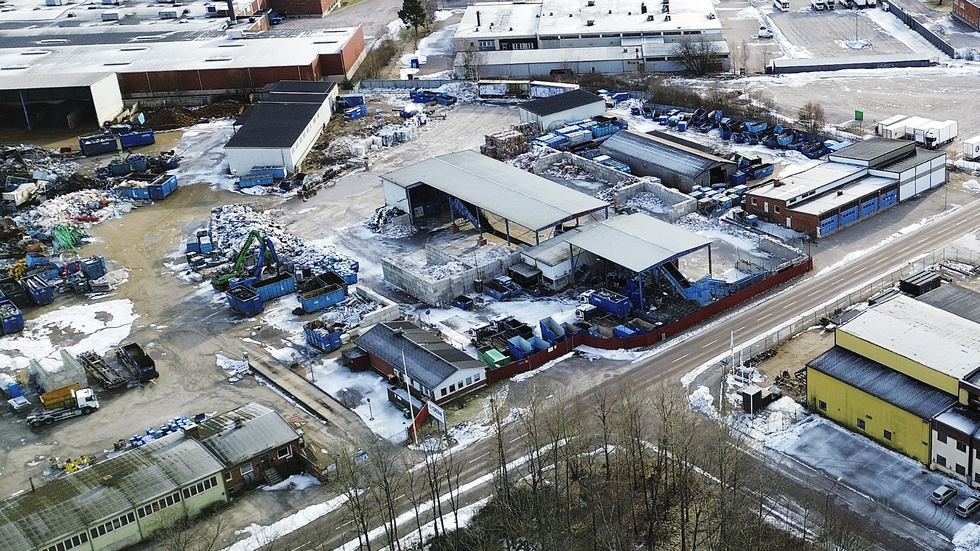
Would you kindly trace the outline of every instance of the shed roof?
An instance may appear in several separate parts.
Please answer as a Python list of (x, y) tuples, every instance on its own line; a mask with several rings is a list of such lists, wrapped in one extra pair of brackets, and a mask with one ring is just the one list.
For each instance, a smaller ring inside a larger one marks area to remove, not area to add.
[(980, 292), (953, 284), (944, 284), (915, 298), (920, 301), (973, 322), (980, 323)]
[(636, 158), (692, 178), (696, 178), (705, 171), (720, 165), (735, 165), (732, 161), (655, 136), (642, 134), (628, 130), (624, 130), (614, 134), (603, 143), (602, 148), (611, 152), (616, 156)]
[(903, 158), (879, 167), (873, 167), (873, 170), (879, 170), (889, 172), (899, 173), (937, 158), (946, 156), (946, 151), (929, 151), (916, 148), (912, 155)]
[(838, 346), (836, 346), (806, 364), (807, 366), (924, 419), (929, 420), (957, 403), (956, 397), (917, 380), (877, 362)]
[(563, 233), (557, 235), (538, 245), (520, 250), (521, 254), (538, 262), (542, 262), (546, 265), (554, 267), (569, 259), (570, 252), (567, 240), (576, 235), (582, 232), (582, 228), (573, 228)]
[(581, 89), (576, 89), (570, 91), (546, 97), (528, 101), (520, 104), (520, 108), (539, 116), (547, 116), (591, 104), (598, 103), (604, 104), (604, 99), (591, 93)]
[(313, 119), (317, 112), (322, 106), (322, 101), (320, 104), (312, 103), (260, 103), (250, 106), (239, 120), (242, 126), (229, 140), (225, 147), (230, 148), (287, 149), (293, 146)]
[(980, 413), (974, 412), (963, 406), (958, 405), (942, 413), (937, 416), (934, 421), (935, 428), (944, 428), (955, 432), (964, 437), (969, 438), (980, 428)]
[(407, 167), (382, 175), (383, 179), (401, 187), (406, 188), (424, 184), (499, 215), (531, 230), (540, 230), (578, 216), (606, 208), (608, 204), (585, 194), (470, 150), (465, 150), (424, 160)]
[[(0, 537), (5, 551), (31, 550), (78, 533), (84, 529), (86, 525), (116, 516), (196, 481), (221, 472), (221, 463), (200, 443), (179, 433), (173, 433), (85, 469), (47, 483), (31, 491), (0, 502)], [(106, 484), (106, 477), (111, 477), (111, 484)]]
[(114, 73), (104, 72), (94, 73), (56, 74), (27, 74), (15, 76), (6, 76), (0, 77), (0, 90), (15, 90), (80, 87), (88, 87), (109, 77), (115, 78)]
[(298, 93), (329, 94), (333, 88), (337, 86), (336, 82), (324, 81), (310, 81), (284, 80), (267, 85), (263, 89), (264, 92)]
[(864, 311), (837, 329), (936, 371), (958, 379), (968, 378), (980, 368), (980, 324), (958, 316), (904, 295), (899, 295)]
[(618, 217), (593, 225), (568, 239), (569, 243), (638, 273), (693, 252), (710, 244), (711, 240), (690, 231), (659, 220), (645, 214), (633, 214)]
[(402, 370), (403, 362), (411, 378), (419, 381), (433, 391), (461, 369), (481, 369), (486, 366), (478, 360), (455, 348), (438, 337), (407, 321), (377, 324), (357, 339), (357, 346), (398, 370)]
[(788, 176), (781, 176), (750, 191), (752, 195), (786, 201), (812, 192), (816, 192), (822, 188), (830, 189), (850, 182), (866, 174), (868, 169), (863, 166), (832, 162), (825, 162)]
[(236, 409), (207, 419), (200, 424), (201, 443), (217, 457), (227, 468), (297, 440), (299, 436), (294, 428), (275, 411), (263, 405), (253, 402)]
[(891, 139), (878, 137), (856, 142), (852, 145), (835, 152), (830, 156), (833, 158), (852, 159), (861, 161), (870, 162), (879, 158), (909, 147), (910, 142), (906, 140)]
[(896, 184), (897, 180), (893, 178), (879, 177), (864, 177), (857, 181), (847, 184), (843, 187), (823, 194), (816, 198), (792, 207), (793, 211), (819, 216), (824, 213), (834, 210), (849, 203), (859, 200), (880, 190)]

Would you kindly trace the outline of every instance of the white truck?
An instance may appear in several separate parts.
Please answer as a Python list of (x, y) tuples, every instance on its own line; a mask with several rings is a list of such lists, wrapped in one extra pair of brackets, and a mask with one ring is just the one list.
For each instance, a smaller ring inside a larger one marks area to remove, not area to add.
[(916, 128), (915, 135), (915, 141), (928, 149), (935, 149), (947, 144), (957, 137), (958, 129), (958, 125), (956, 121), (952, 120), (934, 121), (926, 125)]
[(773, 8), (779, 11), (787, 12), (790, 8), (790, 4), (788, 0), (773, 0)]
[(977, 136), (964, 142), (964, 158), (969, 161), (980, 159), (980, 136)]
[(835, 0), (826, 0), (826, 4), (827, 10), (831, 11), (835, 10), (836, 4)]
[(822, 11), (826, 9), (826, 5), (825, 0), (811, 0), (811, 6), (814, 11)]
[[(34, 429), (42, 425), (49, 425), (56, 421), (89, 414), (99, 409), (100, 405), (96, 396), (91, 389), (85, 389), (67, 388), (63, 397), (57, 398), (57, 407), (41, 410), (31, 413), (26, 420), (28, 425)], [(42, 396), (42, 402), (47, 408), (50, 402), (45, 402)]]
[(923, 127), (933, 122), (932, 120), (924, 117), (914, 116), (904, 121), (905, 131), (904, 135), (900, 136), (892, 136), (899, 139), (907, 139), (914, 140), (916, 129)]

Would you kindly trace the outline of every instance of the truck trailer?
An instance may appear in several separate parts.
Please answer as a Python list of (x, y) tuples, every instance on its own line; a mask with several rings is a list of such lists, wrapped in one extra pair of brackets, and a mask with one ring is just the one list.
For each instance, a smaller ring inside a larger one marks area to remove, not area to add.
[(980, 159), (980, 135), (979, 135), (964, 142), (964, 158), (969, 161)]
[[(76, 384), (72, 386), (59, 389), (42, 395), (42, 403), (46, 409), (37, 411), (29, 415), (26, 420), (28, 425), (34, 429), (42, 425), (49, 425), (56, 421), (89, 414), (99, 409), (100, 405), (96, 396), (91, 389), (78, 389)], [(46, 403), (44, 396), (56, 394), (58, 395), (50, 397)]]
[(916, 130), (915, 141), (929, 149), (935, 149), (943, 146), (949, 143), (955, 139), (958, 133), (958, 123), (953, 120), (948, 120), (944, 121), (935, 121)]

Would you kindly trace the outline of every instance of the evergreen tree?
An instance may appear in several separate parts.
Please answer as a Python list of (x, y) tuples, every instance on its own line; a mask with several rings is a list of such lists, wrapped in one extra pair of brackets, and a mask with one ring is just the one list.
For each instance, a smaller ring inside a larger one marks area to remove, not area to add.
[(416, 45), (417, 45), (419, 36), (419, 27), (423, 26), (427, 23), (428, 15), (422, 0), (403, 0), (403, 4), (402, 9), (397, 12), (398, 17), (407, 25), (412, 27), (415, 32)]

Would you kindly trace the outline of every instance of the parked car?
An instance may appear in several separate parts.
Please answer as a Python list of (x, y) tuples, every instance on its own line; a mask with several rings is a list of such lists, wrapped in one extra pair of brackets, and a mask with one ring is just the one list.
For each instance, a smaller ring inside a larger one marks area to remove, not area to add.
[(945, 484), (935, 489), (931, 496), (931, 500), (937, 505), (942, 506), (949, 502), (957, 495), (957, 490), (953, 487)]
[(963, 518), (970, 518), (980, 507), (980, 499), (971, 495), (965, 499), (956, 507), (955, 511), (957, 515)]
[(773, 38), (773, 34), (766, 26), (761, 26), (757, 36), (762, 39), (766, 39)]

